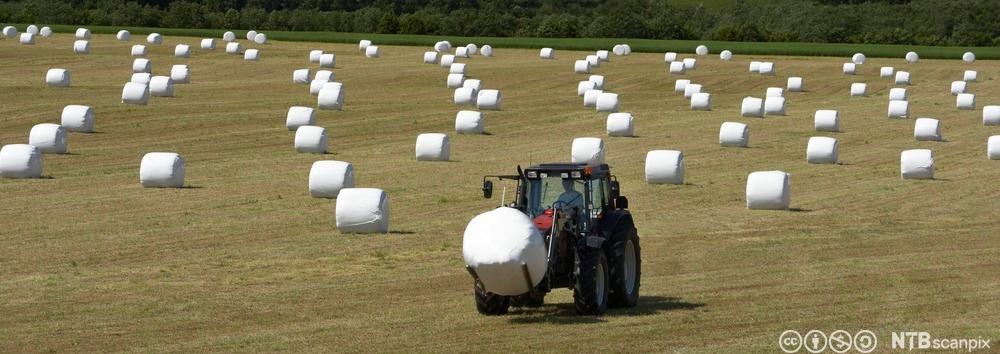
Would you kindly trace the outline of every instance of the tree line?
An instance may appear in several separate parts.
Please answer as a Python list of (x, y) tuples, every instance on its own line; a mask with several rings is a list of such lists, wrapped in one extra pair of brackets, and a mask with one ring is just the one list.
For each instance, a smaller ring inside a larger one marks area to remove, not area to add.
[(115, 0), (27, 0), (0, 2), (0, 22), (53, 24), (305, 31), (312, 31), (512, 37), (694, 39), (744, 41), (860, 43), (973, 46), (1000, 46), (1000, 22), (994, 19), (1000, 12), (1000, 0), (893, 0), (871, 1), (845, 0), (715, 0), (712, 6), (702, 5), (706, 1), (636, 0), (332, 0), (150, 0), (137, 1)]

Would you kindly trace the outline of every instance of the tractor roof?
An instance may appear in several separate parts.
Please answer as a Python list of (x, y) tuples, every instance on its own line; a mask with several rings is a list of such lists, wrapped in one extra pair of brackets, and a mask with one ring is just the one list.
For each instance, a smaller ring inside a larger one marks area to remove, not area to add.
[(600, 175), (608, 174), (610, 169), (607, 164), (562, 163), (544, 163), (529, 167), (527, 170), (560, 172), (577, 171), (581, 171), (589, 167), (593, 174)]

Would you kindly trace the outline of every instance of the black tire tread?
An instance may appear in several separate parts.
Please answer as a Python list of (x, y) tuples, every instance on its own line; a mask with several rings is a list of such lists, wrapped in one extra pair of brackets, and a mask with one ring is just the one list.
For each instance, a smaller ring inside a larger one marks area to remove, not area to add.
[(499, 295), (492, 293), (486, 291), (481, 282), (477, 280), (474, 286), (474, 294), (477, 311), (481, 314), (491, 316), (508, 314), (510, 299), (506, 296)]

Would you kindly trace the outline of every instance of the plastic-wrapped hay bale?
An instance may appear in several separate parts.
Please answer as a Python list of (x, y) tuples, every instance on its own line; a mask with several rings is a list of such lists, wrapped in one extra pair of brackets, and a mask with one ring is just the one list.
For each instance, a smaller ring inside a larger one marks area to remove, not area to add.
[(309, 179), (309, 189), (310, 195), (314, 198), (337, 198), (341, 190), (354, 187), (354, 176), (353, 167), (351, 163), (340, 161), (329, 160), (327, 161), (318, 161), (314, 162), (310, 170)]
[(1000, 106), (994, 105), (989, 105), (983, 107), (983, 124), (987, 126), (994, 125), (1000, 125)]
[(786, 101), (784, 97), (766, 97), (764, 104), (764, 111), (766, 115), (777, 115), (781, 116), (785, 115), (786, 107)]
[(664, 55), (664, 62), (666, 63), (670, 63), (672, 62), (677, 61), (677, 56), (678, 56), (676, 52), (666, 52)]
[(190, 83), (190, 79), (191, 75), (188, 65), (174, 65), (171, 69), (170, 79), (177, 84), (186, 84)]
[(88, 106), (78, 105), (66, 105), (61, 114), (61, 126), (65, 128), (67, 131), (76, 132), (83, 132), (88, 133), (93, 131), (94, 119), (94, 109)]
[(453, 102), (458, 105), (475, 105), (477, 96), (477, 91), (475, 88), (467, 87), (460, 87), (455, 90), (453, 96)]
[(934, 169), (934, 161), (932, 151), (928, 149), (912, 149), (903, 151), (900, 158), (901, 174), (902, 179), (933, 179)]
[(44, 154), (65, 154), (68, 150), (67, 130), (59, 124), (43, 123), (32, 127), (29, 136), (29, 145), (37, 147), (40, 152)]
[(910, 113), (909, 106), (909, 102), (901, 100), (890, 100), (888, 107), (888, 118), (908, 118)]
[(587, 55), (585, 59), (591, 67), (596, 68), (600, 66), (600, 59), (595, 55)]
[(380, 47), (376, 46), (373, 45), (366, 48), (365, 52), (365, 56), (368, 58), (376, 58), (380, 57), (381, 51), (380, 52)]
[(484, 57), (492, 57), (493, 55), (493, 50), (492, 46), (488, 45), (483, 45), (483, 46), (480, 50), (480, 55)]
[(682, 60), (682, 61), (685, 71), (692, 70), (696, 69), (696, 64), (697, 62), (695, 58), (686, 58)]
[(163, 37), (161, 34), (157, 33), (152, 33), (147, 36), (147, 43), (157, 45), (159, 45), (163, 43)]
[(438, 41), (434, 46), (436, 52), (442, 53), (449, 52), (451, 49), (451, 43), (447, 41)]
[(298, 84), (309, 84), (311, 81), (311, 77), (310, 69), (306, 68), (304, 69), (298, 69), (293, 71), (293, 83)]
[(74, 44), (73, 49), (75, 54), (89, 54), (90, 50), (90, 48), (89, 41), (85, 40), (78, 40), (74, 42)]
[(709, 50), (707, 46), (703, 45), (698, 45), (700, 46), (697, 46), (695, 51), (696, 55), (703, 56), (708, 54)]
[(597, 88), (595, 83), (590, 81), (580, 81), (578, 84), (577, 90), (578, 96), (582, 97), (588, 91), (592, 90), (596, 90)]
[(149, 73), (133, 73), (129, 82), (138, 83), (148, 85), (152, 77), (153, 76)]
[(895, 84), (898, 85), (909, 85), (910, 83), (910, 73), (905, 71), (897, 71), (895, 75)]
[(592, 82), (595, 84), (595, 88), (601, 90), (605, 89), (604, 88), (605, 81), (605, 77), (601, 75), (590, 75), (588, 79), (588, 81)]
[(138, 58), (133, 61), (132, 69), (134, 73), (151, 73), (151, 60), (143, 58)]
[(789, 77), (787, 80), (786, 89), (790, 92), (802, 92), (804, 88), (803, 81), (802, 77)]
[(967, 89), (967, 82), (965, 81), (953, 81), (951, 84), (951, 94), (956, 96), (959, 94), (966, 93)]
[(850, 96), (855, 97), (863, 97), (867, 96), (867, 83), (852, 83), (850, 90)]
[(766, 93), (765, 97), (784, 97), (784, 89), (779, 87), (768, 87), (766, 91)]
[(46, 26), (40, 29), (39, 33), (42, 37), (47, 38), (51, 37), (53, 35), (53, 31), (50, 27)]
[(678, 61), (674, 61), (669, 64), (669, 73), (672, 74), (683, 74), (685, 71), (685, 67), (683, 62)]
[(724, 61), (729, 61), (732, 59), (733, 55), (731, 51), (727, 50), (723, 50), (720, 54), (720, 59)]
[(40, 178), (42, 174), (42, 154), (37, 147), (27, 144), (9, 144), (0, 148), (0, 177), (5, 178)]
[(746, 201), (748, 209), (757, 210), (785, 210), (789, 209), (790, 203), (790, 175), (782, 171), (757, 171), (749, 174), (746, 187)]
[(319, 93), (325, 84), (332, 81), (326, 79), (314, 78), (310, 83), (310, 94), (314, 96), (318, 96)]
[(312, 126), (316, 124), (315, 115), (315, 111), (312, 107), (293, 106), (289, 108), (286, 117), (286, 128), (290, 131), (295, 131), (302, 126)]
[(466, 64), (462, 63), (453, 63), (449, 68), (449, 73), (452, 74), (466, 74)]
[(244, 60), (249, 61), (258, 61), (260, 57), (260, 53), (258, 49), (249, 49), (244, 52)]
[(482, 90), (483, 88), (481, 80), (475, 79), (467, 79), (463, 81), (462, 87), (466, 87), (475, 89), (477, 91)]
[(970, 63), (975, 62), (976, 58), (975, 54), (972, 52), (965, 52), (962, 57), (962, 60), (967, 63)]
[(447, 87), (452, 89), (456, 88), (461, 87), (466, 75), (461, 74), (449, 74), (446, 81)]
[(359, 41), (358, 46), (358, 50), (361, 52), (365, 52), (368, 47), (372, 45), (372, 40), (363, 39)]
[(584, 137), (582, 138), (575, 138), (572, 143), (571, 152), (571, 163), (597, 164), (604, 163), (605, 153), (605, 146), (602, 139), (591, 137)]
[(1000, 160), (1000, 135), (989, 136), (987, 143), (987, 151), (988, 159), (993, 160)]
[(910, 51), (912, 52), (908, 52), (905, 56), (905, 60), (910, 63), (914, 63), (918, 62), (919, 58), (919, 55), (915, 52)]
[(554, 49), (550, 48), (542, 48), (539, 55), (541, 59), (555, 59), (555, 53)]
[(149, 92), (151, 96), (158, 97), (173, 97), (173, 82), (170, 77), (164, 76), (153, 76), (150, 81), (149, 86)]
[(47, 71), (45, 82), (50, 87), (70, 87), (70, 73), (67, 69), (55, 68)]
[(686, 86), (690, 84), (692, 80), (686, 79), (677, 79), (679, 80), (675, 80), (675, 86), (674, 88), (675, 92), (685, 92), (686, 88)]
[(837, 132), (840, 130), (839, 123), (839, 113), (835, 110), (817, 110), (814, 115), (814, 127), (816, 131)]
[(866, 56), (862, 53), (857, 53), (852, 56), (852, 62), (855, 64), (860, 65), (865, 63), (866, 61)]
[(617, 94), (608, 92), (603, 92), (597, 96), (596, 109), (599, 112), (604, 112), (613, 113), (618, 112), (619, 108), (619, 99)]
[(470, 43), (465, 46), (467, 51), (467, 54), (470, 56), (476, 55), (478, 51), (478, 49), (477, 45)]
[(759, 98), (751, 97), (746, 97), (742, 99), (741, 108), (741, 116), (746, 117), (763, 117), (764, 111), (764, 100)]
[(35, 34), (33, 35), (38, 35), (39, 33), (39, 29), (37, 25), (32, 24), (28, 26), (27, 25), (26, 32), (28, 33)]
[(892, 100), (897, 100), (906, 101), (908, 100), (908, 96), (907, 91), (905, 88), (891, 88), (889, 94), (889, 99)]
[(749, 128), (746, 124), (735, 122), (725, 122), (720, 126), (719, 142), (722, 147), (747, 147), (749, 144)]
[(258, 33), (258, 34), (254, 36), (253, 41), (254, 43), (259, 44), (266, 44), (267, 40), (267, 38), (266, 34), (262, 33)]
[(583, 99), (584, 107), (596, 107), (598, 97), (604, 91), (600, 90), (589, 90), (584, 93)]
[(441, 58), (439, 62), (441, 67), (448, 68), (455, 62), (455, 56), (450, 54), (446, 54), (441, 56)]
[(940, 131), (940, 125), (939, 120), (931, 118), (919, 118), (915, 120), (914, 131), (914, 136), (917, 141), (941, 141), (942, 137)]
[(501, 110), (502, 102), (502, 97), (500, 91), (496, 90), (488, 90), (479, 90), (476, 101), (477, 108), (480, 110)]
[[(332, 71), (328, 70), (318, 70), (314, 76), (313, 79), (314, 80), (332, 81), (336, 81), (336, 77), (334, 73)], [(317, 93), (318, 95), (318, 90)]]
[(964, 93), (957, 95), (956, 100), (956, 107), (961, 110), (975, 110), (975, 94)]
[(482, 113), (477, 111), (464, 110), (457, 112), (455, 123), (455, 127), (456, 133), (463, 134), (482, 134), (485, 132), (484, 121)]
[(17, 29), (13, 26), (5, 26), (3, 29), (3, 36), (7, 38), (12, 38), (18, 35)]
[(630, 45), (628, 44), (620, 44), (621, 54), (615, 53), (617, 55), (626, 56), (630, 55), (632, 51)]
[(150, 188), (180, 188), (184, 186), (185, 170), (185, 165), (184, 161), (179, 154), (170, 152), (152, 152), (144, 155), (140, 165), (140, 182), (143, 187)]
[(417, 136), (415, 147), (416, 161), (448, 161), (450, 158), (450, 142), (447, 135), (439, 133), (424, 133)]
[(692, 95), (690, 102), (690, 108), (693, 110), (711, 111), (711, 97), (709, 93), (698, 92)]
[(136, 57), (143, 57), (147, 55), (147, 48), (145, 45), (137, 44), (132, 46), (131, 51), (131, 56)]
[(597, 56), (600, 61), (605, 62), (609, 62), (610, 60), (610, 51), (606, 50), (598, 50), (595, 55)]
[(460, 46), (455, 48), (455, 52), (454, 53), (455, 57), (464, 58), (468, 58), (472, 56), (468, 53), (468, 49), (469, 48)]
[(297, 152), (302, 153), (306, 153), (323, 154), (327, 152), (328, 140), (326, 129), (318, 126), (305, 125), (299, 127), (295, 130), (294, 147)]
[(752, 73), (760, 73), (760, 68), (761, 62), (757, 61), (751, 61), (749, 65), (749, 72)]
[(318, 93), (317, 104), (320, 109), (335, 110), (342, 110), (344, 102), (345, 91), (342, 84), (338, 82), (325, 82)]
[(645, 161), (645, 179), (648, 184), (684, 184), (684, 163), (682, 151), (670, 150), (652, 150), (647, 153)]
[(258, 32), (254, 30), (249, 30), (245, 35), (246, 40), (250, 41), (254, 41), (253, 40), (258, 33)]
[(702, 85), (698, 84), (690, 83), (685, 86), (684, 93), (685, 98), (690, 98), (696, 93), (700, 93), (702, 89)]
[(203, 38), (200, 43), (200, 48), (204, 50), (214, 50), (216, 47), (215, 43), (215, 39), (211, 38)]
[(590, 66), (587, 60), (576, 60), (574, 66), (574, 72), (578, 74), (589, 74), (590, 72)]
[(149, 97), (149, 92), (147, 84), (131, 82), (124, 84), (122, 95), (122, 102), (127, 104), (142, 105), (147, 105)]
[(322, 68), (334, 68), (336, 64), (336, 55), (332, 53), (325, 54), (320, 54), (319, 65)]
[(883, 78), (890, 78), (894, 77), (895, 69), (892, 67), (881, 67), (880, 70), (880, 77)]
[(438, 60), (438, 53), (435, 51), (428, 51), (424, 53), (423, 58), (423, 62), (426, 64), (437, 64)]
[(175, 46), (175, 50), (174, 53), (175, 57), (186, 58), (190, 57), (190, 46), (189, 46), (185, 44), (179, 44)]
[(21, 33), (20, 36), (20, 43), (24, 45), (34, 45), (35, 43), (35, 35), (30, 33)]
[(846, 75), (855, 75), (856, 73), (856, 64), (852, 63), (844, 63), (842, 68), (842, 72)]
[(309, 54), (309, 61), (310, 63), (319, 64), (321, 59), (321, 56), (324, 54), (322, 50), (311, 50)]
[[(541, 282), (547, 270), (545, 241), (529, 217), (517, 209), (502, 207), (478, 215), (469, 222), (463, 237), (463, 258), (467, 266), (475, 272), (484, 289), (488, 292), (503, 296), (514, 296), (526, 293)], [(526, 267), (530, 279), (526, 279), (522, 267)]]
[(634, 116), (630, 113), (625, 112), (623, 113), (613, 113), (609, 114), (606, 123), (607, 135), (614, 137), (630, 137), (634, 136)]
[(241, 53), (242, 49), (240, 44), (236, 42), (231, 42), (226, 44), (226, 53), (228, 54), (232, 54), (236, 55)]
[(225, 31), (227, 32), (224, 32), (222, 37), (223, 41), (228, 42), (233, 42), (236, 40), (236, 36), (234, 32), (230, 31)]
[(977, 71), (973, 70), (967, 70), (964, 72), (964, 76), (963, 80), (969, 82), (973, 82), (977, 81), (977, 75), (978, 77)]
[(90, 39), (91, 37), (91, 33), (89, 29), (85, 28), (77, 28), (75, 32), (75, 38), (79, 40), (83, 40)]
[(759, 71), (761, 75), (775, 75), (775, 68), (774, 63), (770, 62), (762, 62), (759, 67)]
[(807, 162), (813, 164), (838, 164), (838, 143), (836, 139), (828, 137), (811, 137), (808, 142), (807, 147)]

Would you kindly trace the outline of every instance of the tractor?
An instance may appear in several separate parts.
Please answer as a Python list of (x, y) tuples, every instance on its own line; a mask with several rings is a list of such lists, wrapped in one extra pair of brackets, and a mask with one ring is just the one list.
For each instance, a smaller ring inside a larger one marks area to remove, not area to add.
[(635, 307), (639, 298), (641, 263), (639, 238), (628, 205), (628, 199), (621, 194), (619, 183), (607, 164), (558, 163), (535, 165), (523, 170), (518, 165), (516, 175), (484, 175), (482, 189), (484, 198), (491, 198), (493, 194), (493, 181), (514, 180), (517, 184), (514, 200), (508, 206), (524, 212), (539, 230), (545, 241), (547, 268), (546, 275), (537, 286), (532, 286), (526, 267), (524, 273), (531, 290), (524, 294), (515, 296), (503, 296), (486, 291), (473, 269), (467, 268), (475, 281), (474, 294), (477, 310), (484, 315), (505, 315), (510, 307), (541, 307), (547, 292), (557, 288), (572, 288), (576, 312), (582, 315), (600, 315), (610, 307)]

